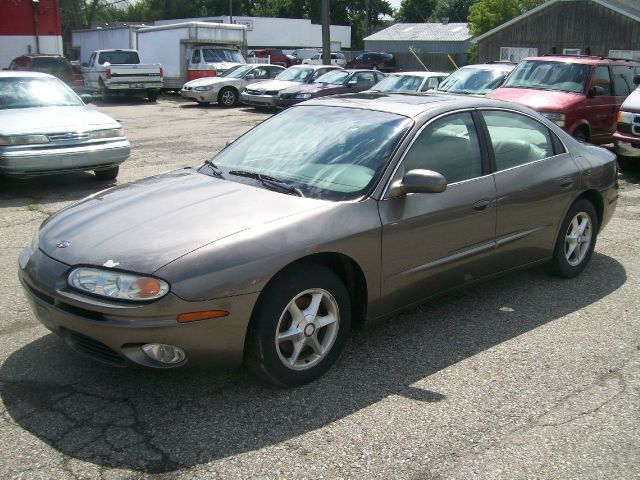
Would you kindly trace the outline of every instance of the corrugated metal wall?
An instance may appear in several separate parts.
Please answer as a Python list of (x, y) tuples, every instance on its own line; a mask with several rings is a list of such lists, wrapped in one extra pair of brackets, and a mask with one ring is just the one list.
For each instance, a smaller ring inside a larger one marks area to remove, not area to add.
[(424, 70), (420, 63), (410, 51), (410, 46), (422, 62), (432, 71), (452, 71), (454, 68), (447, 55), (451, 55), (455, 62), (459, 66), (466, 65), (467, 61), (467, 52), (470, 41), (446, 42), (400, 41), (387, 41), (374, 40), (370, 41), (365, 41), (365, 50), (370, 51), (376, 51), (392, 53), (396, 59), (397, 69), (401, 71)]

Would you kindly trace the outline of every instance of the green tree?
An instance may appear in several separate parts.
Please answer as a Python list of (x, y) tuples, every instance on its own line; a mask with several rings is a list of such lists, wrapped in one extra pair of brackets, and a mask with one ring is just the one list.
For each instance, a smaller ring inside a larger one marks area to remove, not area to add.
[(480, 35), (510, 20), (543, 3), (546, 0), (480, 0), (470, 7), (468, 20), (470, 33), (475, 36)]
[(437, 21), (444, 17), (449, 18), (449, 21), (457, 23), (466, 22), (469, 15), (469, 8), (478, 0), (439, 0), (434, 9), (432, 15), (432, 20)]
[(432, 15), (437, 4), (437, 0), (402, 0), (399, 8), (396, 13), (395, 17), (398, 22), (407, 23), (419, 23), (428, 22)]

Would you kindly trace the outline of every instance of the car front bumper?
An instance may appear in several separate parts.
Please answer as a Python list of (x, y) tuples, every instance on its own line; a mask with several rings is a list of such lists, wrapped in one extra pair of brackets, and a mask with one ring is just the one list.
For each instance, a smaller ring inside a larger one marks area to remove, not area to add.
[(207, 91), (184, 90), (183, 88), (180, 93), (182, 97), (191, 100), (198, 102), (217, 102), (217, 97), (218, 91), (211, 90)]
[(295, 99), (291, 97), (287, 98), (279, 97), (278, 100), (277, 105), (282, 108), (286, 108), (295, 105), (309, 99)]
[(118, 165), (126, 160), (130, 154), (130, 143), (125, 139), (113, 141), (78, 145), (62, 146), (47, 148), (12, 147), (0, 148), (0, 173), (9, 176), (26, 176), (53, 173), (61, 173), (71, 171), (100, 169)]
[(241, 95), (241, 100), (243, 104), (251, 106), (264, 107), (274, 107), (278, 106), (278, 101), (279, 97), (276, 95), (258, 95), (248, 94), (243, 92)]
[[(145, 304), (135, 303), (118, 303), (77, 293), (67, 287), (65, 278), (72, 267), (48, 257), (41, 250), (31, 251), (30, 247), (25, 247), (19, 255), (19, 278), (31, 307), (39, 321), (47, 328), (58, 335), (72, 348), (82, 354), (102, 362), (117, 366), (137, 365), (155, 368), (174, 368), (188, 365), (213, 366), (231, 368), (239, 367), (242, 363), (245, 337), (251, 313), (259, 293), (248, 294), (200, 302), (188, 302), (170, 293), (158, 301)], [(181, 348), (186, 354), (186, 360), (178, 364), (166, 365), (147, 357), (142, 350), (142, 344), (157, 343), (172, 345)], [(212, 309), (226, 310), (231, 313), (226, 317), (179, 324), (176, 319), (178, 314)]]
[(619, 134), (621, 133), (615, 132), (613, 136), (615, 148), (617, 154), (623, 157), (640, 158), (640, 138), (629, 135)]

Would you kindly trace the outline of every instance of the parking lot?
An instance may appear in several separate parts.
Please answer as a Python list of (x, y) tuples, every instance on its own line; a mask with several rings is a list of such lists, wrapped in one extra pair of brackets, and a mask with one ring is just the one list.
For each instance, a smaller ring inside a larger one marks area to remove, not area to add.
[(93, 106), (122, 122), (132, 146), (132, 157), (122, 165), (117, 182), (100, 182), (88, 173), (24, 180), (0, 179), (1, 241), (0, 282), (0, 399), (3, 412), (0, 428), (0, 478), (32, 479), (245, 478), (400, 478), (421, 479), (604, 478), (627, 479), (640, 477), (640, 329), (638, 324), (640, 277), (640, 168), (620, 173), (620, 198), (615, 216), (600, 237), (591, 263), (583, 274), (572, 280), (559, 279), (538, 268), (514, 274), (469, 288), (353, 333), (340, 360), (328, 374), (304, 387), (286, 390), (265, 388), (245, 372), (193, 371), (154, 371), (108, 367), (78, 355), (40, 325), (29, 309), (17, 277), (17, 255), (47, 216), (87, 195), (110, 186), (202, 162), (244, 132), (272, 114), (245, 108), (200, 107), (173, 97), (162, 97), (157, 103), (123, 100)]

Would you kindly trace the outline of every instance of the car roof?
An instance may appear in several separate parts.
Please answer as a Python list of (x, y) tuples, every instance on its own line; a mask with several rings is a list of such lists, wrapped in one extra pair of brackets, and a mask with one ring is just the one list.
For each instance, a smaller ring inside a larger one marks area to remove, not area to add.
[(460, 69), (472, 69), (493, 70), (499, 70), (507, 72), (513, 70), (517, 64), (515, 63), (502, 63), (494, 62), (496, 63), (473, 64), (460, 67)]
[(0, 78), (56, 78), (55, 76), (48, 74), (40, 72), (25, 71), (15, 70), (11, 70), (9, 71), (0, 71)]
[(362, 92), (361, 93), (337, 95), (308, 100), (299, 105), (315, 105), (351, 108), (380, 111), (402, 115), (413, 118), (433, 109), (440, 109), (453, 110), (465, 108), (500, 107), (529, 113), (531, 110), (516, 104), (503, 101), (466, 95), (459, 95), (444, 93), (424, 93), (420, 94), (406, 93)]
[(439, 76), (447, 76), (450, 74), (445, 72), (423, 71), (409, 71), (405, 72), (393, 72), (388, 75), (395, 76), (400, 76), (407, 75), (424, 77)]
[(522, 60), (546, 61), (550, 61), (568, 63), (574, 63), (594, 65), (599, 64), (620, 64), (620, 63), (632, 65), (640, 65), (640, 62), (631, 60), (621, 59), (617, 59), (599, 56), (575, 55), (545, 55), (543, 56), (528, 57)]
[(314, 69), (327, 68), (338, 69), (342, 69), (341, 67), (333, 65), (316, 65), (306, 64), (302, 64), (300, 65), (295, 65), (288, 68), (292, 68), (290, 69), (299, 68), (307, 68)]

